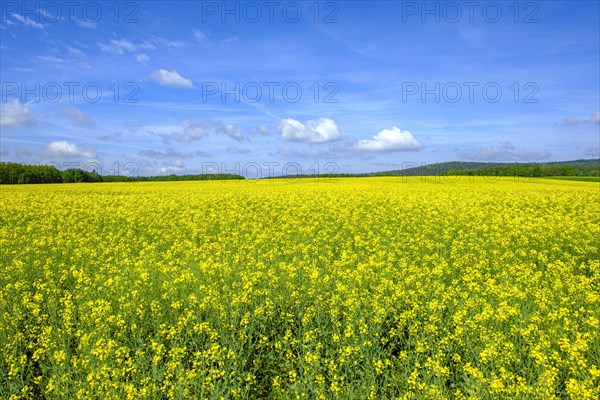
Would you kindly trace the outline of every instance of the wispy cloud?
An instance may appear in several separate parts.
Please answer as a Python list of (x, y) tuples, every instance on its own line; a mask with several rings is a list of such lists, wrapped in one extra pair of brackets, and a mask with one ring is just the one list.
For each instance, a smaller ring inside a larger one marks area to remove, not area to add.
[(136, 61), (140, 62), (141, 64), (146, 65), (150, 59), (150, 58), (147, 54), (143, 53), (141, 54), (136, 55)]
[(172, 149), (167, 149), (163, 151), (149, 149), (147, 150), (139, 151), (138, 154), (139, 156), (154, 159), (159, 159), (180, 158), (187, 158), (192, 157), (192, 154)]
[(522, 161), (547, 159), (550, 155), (548, 152), (539, 152), (529, 151), (521, 149), (517, 149), (514, 145), (509, 142), (501, 142), (503, 143), (492, 144), (473, 149), (466, 149), (457, 151), (458, 156), (465, 160), (474, 161), (494, 161), (501, 162)]
[(13, 13), (12, 15), (11, 13), (12, 18), (24, 24), (25, 26), (34, 28), (44, 30), (44, 26), (42, 24), (35, 21), (31, 19), (26, 16), (23, 16), (17, 13)]
[(200, 30), (194, 29), (193, 34), (194, 40), (201, 45), (205, 47), (214, 46), (221, 46), (236, 42), (239, 38), (235, 36), (228, 37), (224, 39), (216, 41), (211, 38), (208, 34)]
[(183, 120), (181, 124), (183, 128), (181, 132), (167, 133), (157, 134), (162, 138), (164, 142), (168, 143), (173, 141), (178, 142), (191, 142), (201, 140), (211, 133), (223, 135), (227, 136), (232, 139), (238, 141), (245, 139), (243, 132), (237, 127), (232, 124), (225, 123), (220, 120), (208, 120), (200, 121), (194, 118)]
[(139, 43), (135, 44), (127, 39), (112, 39), (106, 43), (98, 43), (99, 49), (103, 52), (113, 54), (123, 54), (129, 52), (133, 52), (143, 50), (151, 50), (156, 48), (155, 44), (147, 43)]
[(88, 127), (93, 127), (95, 124), (93, 120), (83, 111), (75, 107), (66, 107), (61, 110), (60, 115), (68, 117), (81, 126)]
[(600, 110), (593, 113), (590, 118), (583, 118), (583, 119), (571, 117), (566, 117), (560, 125), (567, 126), (572, 126), (586, 124), (600, 125)]
[(78, 22), (77, 20), (77, 25), (84, 28), (91, 29), (96, 29), (97, 27), (97, 23), (91, 21), (83, 20), (79, 20)]
[(63, 58), (51, 56), (37, 56), (33, 58), (39, 61), (43, 61), (55, 63), (65, 63), (69, 60), (67, 60)]
[(111, 39), (107, 42), (102, 42), (96, 43), (102, 52), (113, 54), (125, 54), (125, 53), (142, 51), (159, 49), (160, 48), (171, 48), (184, 47), (186, 43), (179, 41), (175, 41), (162, 37), (152, 37), (152, 38), (136, 43), (124, 38), (122, 39)]

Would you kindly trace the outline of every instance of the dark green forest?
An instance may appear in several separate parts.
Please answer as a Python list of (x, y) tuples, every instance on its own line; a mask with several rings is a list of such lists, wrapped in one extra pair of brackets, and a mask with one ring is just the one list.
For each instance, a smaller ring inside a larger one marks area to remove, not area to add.
[(90, 172), (76, 168), (66, 169), (62, 171), (53, 166), (33, 165), (29, 165), (7, 162), (0, 162), (0, 184), (33, 184), (56, 183), (100, 182), (130, 182), (153, 181), (183, 181), (244, 179), (243, 176), (232, 174), (213, 174), (197, 175), (191, 174), (183, 175), (143, 176), (103, 175), (98, 174), (94, 171)]

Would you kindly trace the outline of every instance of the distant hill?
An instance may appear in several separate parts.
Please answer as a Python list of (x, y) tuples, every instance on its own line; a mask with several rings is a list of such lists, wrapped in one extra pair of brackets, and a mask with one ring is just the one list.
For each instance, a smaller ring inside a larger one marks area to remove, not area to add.
[(528, 176), (600, 176), (600, 160), (594, 159), (581, 159), (577, 160), (536, 163), (507, 163), (454, 161), (430, 164), (415, 165), (407, 163), (407, 168), (396, 170), (385, 171), (362, 174), (364, 176), (425, 176), (448, 175), (471, 175)]

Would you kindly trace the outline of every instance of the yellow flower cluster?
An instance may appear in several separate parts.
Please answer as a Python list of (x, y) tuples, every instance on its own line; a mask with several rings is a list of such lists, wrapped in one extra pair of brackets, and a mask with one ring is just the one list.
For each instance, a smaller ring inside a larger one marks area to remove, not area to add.
[(550, 398), (598, 399), (600, 383), (600, 190), (596, 183), (560, 181), (516, 182), (510, 178), (439, 181), (388, 177), (373, 178), (127, 183), (0, 186), (0, 396), (4, 398), (154, 399), (315, 398)]

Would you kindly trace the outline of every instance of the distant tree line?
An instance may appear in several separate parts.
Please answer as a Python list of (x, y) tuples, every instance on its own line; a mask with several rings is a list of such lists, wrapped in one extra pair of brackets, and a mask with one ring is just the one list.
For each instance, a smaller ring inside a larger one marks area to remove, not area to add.
[(480, 176), (507, 176), (530, 177), (568, 176), (600, 176), (600, 163), (595, 165), (570, 165), (555, 163), (547, 164), (517, 164), (509, 166), (498, 166), (476, 169), (472, 168), (462, 169), (451, 169), (446, 171), (441, 175), (457, 175)]
[[(368, 173), (364, 175), (371, 176), (429, 176), (452, 175), (497, 175), (520, 176), (533, 176), (538, 173), (542, 176), (572, 176), (574, 170), (574, 176), (599, 176), (600, 170), (600, 160), (596, 159), (578, 159), (580, 160), (534, 163), (514, 163), (480, 162), (454, 161), (428, 164), (408, 163), (403, 163), (403, 169)], [(536, 166), (539, 166), (539, 172)]]
[(77, 168), (66, 169), (62, 171), (53, 166), (35, 165), (27, 165), (18, 163), (4, 162), (0, 162), (0, 184), (33, 184), (56, 183), (99, 182), (126, 182), (149, 181), (184, 181), (207, 180), (221, 180), (244, 179), (242, 175), (228, 174), (197, 174), (154, 176), (142, 176), (100, 175), (94, 171), (90, 172)]

